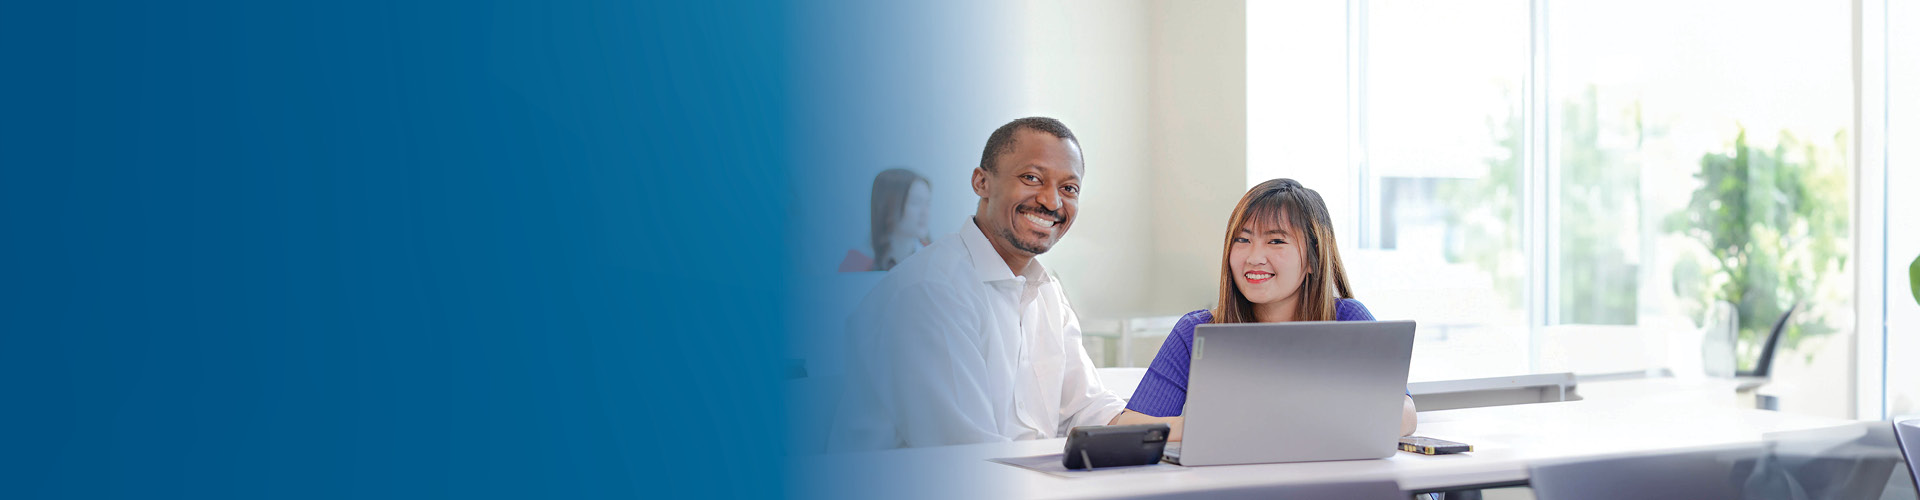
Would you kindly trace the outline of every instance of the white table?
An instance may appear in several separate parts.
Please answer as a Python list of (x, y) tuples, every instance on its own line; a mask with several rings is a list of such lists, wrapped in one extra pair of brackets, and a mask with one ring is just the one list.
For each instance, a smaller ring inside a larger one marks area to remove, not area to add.
[(1401, 452), (1381, 460), (1200, 467), (1161, 466), (1136, 473), (1079, 478), (1063, 478), (988, 461), (992, 458), (1052, 454), (1062, 451), (1065, 439), (1059, 439), (794, 457), (789, 461), (788, 480), (795, 493), (808, 498), (1098, 498), (1146, 494), (1205, 491), (1337, 481), (1394, 480), (1407, 492), (1524, 482), (1529, 464), (1542, 460), (1653, 452), (1758, 441), (1763, 433), (1843, 425), (1850, 421), (1717, 406), (1682, 406), (1671, 401), (1589, 400), (1583, 401), (1463, 409), (1419, 413), (1419, 435), (1470, 443), (1476, 451), (1460, 455), (1427, 456)]

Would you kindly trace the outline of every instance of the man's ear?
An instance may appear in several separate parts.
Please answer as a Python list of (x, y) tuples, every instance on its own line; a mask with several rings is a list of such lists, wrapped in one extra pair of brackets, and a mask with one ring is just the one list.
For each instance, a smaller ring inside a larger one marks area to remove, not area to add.
[(977, 167), (972, 171), (971, 185), (974, 192), (977, 196), (983, 199), (988, 198), (988, 173), (982, 168)]

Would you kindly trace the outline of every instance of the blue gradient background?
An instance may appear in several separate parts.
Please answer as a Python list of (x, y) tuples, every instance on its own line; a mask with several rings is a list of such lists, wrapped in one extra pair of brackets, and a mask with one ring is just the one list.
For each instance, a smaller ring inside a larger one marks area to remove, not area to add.
[(788, 440), (796, 459), (786, 470), (788, 493), (807, 498), (1003, 498), (1019, 493), (1014, 485), (984, 483), (967, 473), (968, 466), (934, 467), (869, 458), (820, 455), (848, 381), (845, 318), (877, 279), (834, 272), (848, 249), (869, 252), (869, 211), (873, 176), (889, 167), (909, 168), (927, 177), (932, 189), (928, 226), (936, 240), (957, 231), (979, 202), (967, 184), (989, 133), (1011, 119), (1047, 112), (1024, 104), (1021, 4), (999, 0), (924, 3), (877, 0), (831, 0), (795, 3), (787, 15), (791, 20), (790, 125), (794, 199), (786, 216), (793, 239), (785, 255), (788, 292), (788, 356), (806, 359), (809, 378), (788, 382)]
[(0, 398), (0, 498), (445, 498), (768, 497), (782, 494), (782, 258), (792, 235), (780, 218), (791, 203), (785, 6), (754, 2), (213, 2), (174, 4), (40, 2), (0, 6), (0, 205)]

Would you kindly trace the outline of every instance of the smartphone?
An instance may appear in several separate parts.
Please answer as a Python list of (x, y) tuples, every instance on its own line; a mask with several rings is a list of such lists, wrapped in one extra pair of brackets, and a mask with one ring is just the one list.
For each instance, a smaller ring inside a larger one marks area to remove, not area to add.
[(1399, 438), (1401, 451), (1432, 455), (1460, 453), (1472, 451), (1472, 446), (1467, 444), (1425, 437), (1413, 436)]
[(1063, 459), (1064, 466), (1070, 470), (1123, 466), (1150, 465), (1160, 462), (1171, 428), (1165, 423), (1148, 424), (1096, 426), (1083, 426), (1070, 429)]

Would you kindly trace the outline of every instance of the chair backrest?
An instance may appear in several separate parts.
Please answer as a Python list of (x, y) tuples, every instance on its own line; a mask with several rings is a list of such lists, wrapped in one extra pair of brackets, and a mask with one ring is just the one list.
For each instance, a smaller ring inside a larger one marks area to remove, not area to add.
[(1913, 419), (1895, 423), (1894, 427), (1897, 440), (1902, 450), (1908, 470), (1917, 489), (1920, 489), (1920, 419)]
[(1905, 471), (1896, 470), (1905, 464), (1896, 444), (1895, 429), (1887, 422), (1857, 422), (1838, 426), (1768, 433), (1758, 442), (1648, 453), (1626, 453), (1602, 457), (1542, 461), (1529, 466), (1529, 483), (1540, 500), (1635, 498), (1639, 499), (1754, 498), (1825, 498), (1914, 499), (1916, 493)]
[(1791, 317), (1799, 305), (1796, 303), (1788, 308), (1775, 323), (1752, 369), (1738, 371), (1736, 375), (1746, 377), (1769, 377), (1775, 352)]
[(1529, 485), (1535, 497), (1541, 500), (1565, 500), (1604, 499), (1674, 500), (1718, 498), (1739, 498), (1739, 485), (1730, 480), (1730, 462), (1751, 461), (1760, 454), (1758, 446), (1754, 446), (1593, 459), (1570, 459), (1533, 464), (1529, 469)]

